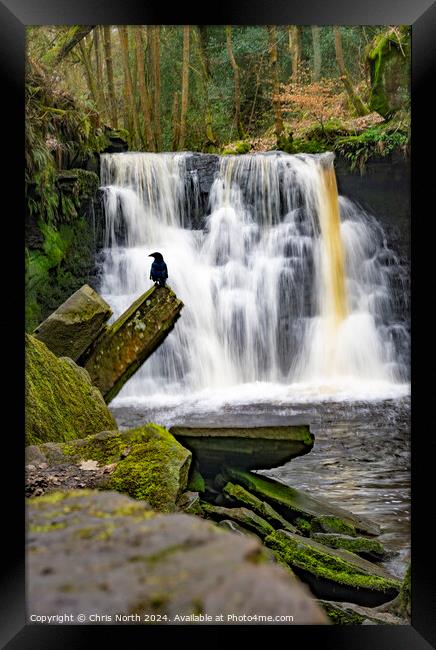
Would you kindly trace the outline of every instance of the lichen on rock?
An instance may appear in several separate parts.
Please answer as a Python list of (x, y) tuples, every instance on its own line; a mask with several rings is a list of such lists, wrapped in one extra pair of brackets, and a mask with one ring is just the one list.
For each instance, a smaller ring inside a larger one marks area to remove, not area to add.
[(176, 500), (186, 488), (191, 457), (190, 452), (182, 447), (167, 430), (158, 425), (150, 423), (134, 429), (121, 432), (115, 431), (106, 431), (78, 440), (56, 445), (50, 444), (27, 448), (27, 462), (48, 463), (52, 472), (68, 463), (80, 469), (87, 462), (95, 460), (97, 467), (89, 470), (89, 483), (83, 477), (83, 471), (80, 475), (86, 486), (114, 490), (147, 502), (156, 510), (164, 512), (174, 511), (176, 507)]
[(26, 444), (38, 444), (51, 441), (66, 441), (84, 437), (106, 429), (116, 429), (117, 425), (98, 389), (92, 385), (89, 375), (72, 361), (58, 358), (41, 342), (26, 333), (25, 344), (25, 422)]

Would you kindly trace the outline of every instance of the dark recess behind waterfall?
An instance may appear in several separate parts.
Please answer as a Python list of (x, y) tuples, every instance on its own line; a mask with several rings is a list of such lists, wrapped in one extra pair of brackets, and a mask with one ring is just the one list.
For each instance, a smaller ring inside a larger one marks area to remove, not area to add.
[[(399, 300), (396, 310), (400, 320), (409, 322), (409, 293), (408, 289), (410, 273), (410, 163), (399, 150), (383, 157), (373, 157), (367, 162), (363, 174), (358, 170), (350, 170), (350, 162), (336, 155), (335, 166), (339, 194), (349, 198), (375, 217), (385, 233), (387, 246), (398, 256), (406, 283), (399, 287)], [(195, 229), (204, 227), (204, 218), (208, 213), (208, 205), (210, 190), (219, 167), (219, 156), (212, 154), (193, 153), (186, 161), (188, 195), (190, 184), (193, 190), (193, 180), (196, 174), (200, 197), (200, 203), (197, 210), (190, 213), (190, 223), (184, 225)], [(104, 214), (102, 192), (97, 202), (95, 218), (96, 264), (95, 273), (89, 282), (99, 291), (99, 254), (104, 244)], [(108, 152), (120, 153), (119, 148)]]

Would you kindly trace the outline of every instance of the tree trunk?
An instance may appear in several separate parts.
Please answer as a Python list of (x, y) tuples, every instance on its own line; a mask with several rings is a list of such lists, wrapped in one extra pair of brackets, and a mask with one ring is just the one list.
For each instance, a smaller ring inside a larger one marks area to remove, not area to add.
[(160, 26), (149, 26), (148, 31), (150, 38), (150, 76), (152, 80), (153, 94), (153, 107), (154, 131), (156, 147), (156, 151), (160, 151), (162, 146), (161, 141), (160, 103), (161, 87), (160, 62)]
[(127, 117), (127, 121), (131, 138), (131, 142), (135, 145), (140, 141), (141, 132), (137, 112), (135, 106), (132, 81), (129, 64), (128, 35), (126, 26), (119, 26), (118, 28), (120, 39), (121, 50), (123, 67), (124, 79), (125, 105), (125, 109)]
[(206, 139), (205, 143), (206, 147), (210, 145), (216, 146), (217, 142), (216, 138), (213, 132), (213, 121), (210, 103), (209, 88), (209, 83), (211, 78), (210, 65), (209, 59), (207, 55), (207, 41), (206, 28), (203, 26), (197, 26), (197, 37), (198, 49), (201, 66), (203, 85), (205, 116), (205, 123)]
[(66, 55), (90, 33), (95, 26), (93, 25), (74, 25), (69, 28), (63, 36), (56, 40), (55, 44), (46, 52), (42, 58), (43, 65), (48, 65), (55, 66), (59, 64)]
[(358, 116), (366, 115), (369, 111), (361, 99), (357, 94), (354, 89), (351, 82), (346, 68), (343, 54), (342, 41), (340, 29), (337, 25), (333, 27), (334, 34), (336, 58), (341, 77), (350, 100)]
[(151, 103), (146, 83), (144, 61), (144, 48), (142, 36), (142, 27), (138, 25), (135, 29), (136, 55), (136, 64), (137, 70), (141, 109), (144, 120), (145, 133), (147, 146), (150, 151), (155, 151), (154, 139), (152, 127), (151, 112)]
[(105, 112), (106, 105), (104, 93), (103, 74), (102, 61), (100, 39), (100, 29), (101, 29), (98, 25), (94, 30), (93, 34), (94, 36), (94, 51), (95, 55), (96, 75), (97, 94), (98, 106), (99, 111), (103, 117), (106, 111)]
[(96, 88), (95, 79), (92, 67), (90, 56), (86, 46), (86, 42), (82, 40), (79, 44), (79, 48), (82, 62), (84, 66), (87, 83), (91, 98), (96, 106), (98, 106), (97, 90)]
[(293, 83), (297, 83), (299, 79), (299, 75), (301, 63), (301, 26), (295, 25), (291, 25), (288, 29), (289, 42), (289, 46), (291, 57), (292, 72), (291, 79)]
[(313, 81), (319, 81), (321, 76), (321, 66), (322, 62), (321, 55), (321, 49), (320, 38), (321, 28), (318, 26), (312, 25), (311, 29), (312, 31), (313, 57)]
[(107, 82), (108, 89), (110, 113), (113, 127), (117, 128), (118, 124), (116, 98), (114, 84), (111, 37), (111, 30), (110, 26), (103, 26), (103, 27), (105, 58)]
[(178, 150), (183, 150), (185, 146), (186, 134), (186, 123), (189, 93), (189, 61), (190, 39), (190, 26), (183, 26), (183, 46), (182, 81), (181, 102), (180, 125), (180, 135), (178, 145)]
[(173, 100), (172, 115), (172, 124), (173, 132), (172, 147), (173, 151), (177, 151), (179, 146), (180, 136), (180, 123), (179, 119), (180, 115), (179, 110), (179, 95), (178, 91), (175, 91)]
[(272, 73), (271, 72), (272, 82), (272, 102), (275, 118), (275, 133), (277, 141), (283, 132), (283, 120), (282, 118), (280, 102), (278, 98), (280, 87), (278, 65), (277, 36), (276, 27), (270, 25), (268, 28), (269, 47), (270, 61)]
[(235, 114), (235, 121), (238, 134), (242, 139), (245, 135), (241, 122), (240, 106), (241, 102), (240, 81), (240, 72), (234, 56), (232, 44), (232, 26), (226, 26), (226, 43), (229, 60), (233, 71), (234, 79), (234, 92)]

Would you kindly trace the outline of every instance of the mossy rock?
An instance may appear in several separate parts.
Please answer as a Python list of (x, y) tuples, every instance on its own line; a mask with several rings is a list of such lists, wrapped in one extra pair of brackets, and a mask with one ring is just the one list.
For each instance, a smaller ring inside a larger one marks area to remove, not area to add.
[(400, 591), (396, 598), (391, 602), (384, 605), (378, 608), (378, 611), (388, 613), (402, 618), (409, 622), (411, 619), (411, 565), (409, 564), (406, 573), (402, 582)]
[(299, 578), (308, 584), (314, 594), (319, 598), (332, 599), (349, 602), (372, 607), (388, 601), (399, 592), (400, 582), (379, 567), (348, 551), (329, 548), (313, 540), (282, 530), (273, 533), (264, 539), (264, 543), (271, 548), (279, 552)]
[(181, 446), (166, 429), (156, 424), (150, 423), (132, 430), (120, 432), (104, 432), (62, 447), (63, 454), (76, 462), (84, 460), (96, 460), (99, 466), (117, 465), (101, 483), (101, 487), (117, 491), (147, 502), (157, 511), (168, 512), (176, 510), (176, 500), (186, 488), (191, 457), (190, 452)]
[(368, 59), (371, 83), (371, 92), (369, 104), (371, 110), (376, 111), (387, 119), (391, 118), (396, 112), (404, 107), (409, 102), (410, 70), (410, 43), (409, 26), (401, 26), (394, 29), (390, 28), (377, 36), (368, 53)]
[(240, 155), (248, 153), (251, 149), (251, 142), (241, 140), (230, 143), (223, 148), (220, 155)]
[(380, 542), (374, 539), (370, 539), (362, 537), (354, 537), (345, 535), (330, 533), (312, 533), (311, 537), (316, 541), (332, 548), (343, 548), (371, 561), (382, 561), (388, 558), (390, 554)]
[(66, 441), (84, 437), (106, 429), (116, 429), (117, 425), (98, 389), (92, 384), (87, 372), (75, 365), (71, 359), (58, 358), (40, 341), (26, 333), (25, 338), (25, 424), (26, 444), (38, 444), (51, 441)]
[(111, 317), (112, 311), (110, 307), (89, 285), (86, 284), (74, 293), (44, 321), (34, 330), (33, 336), (44, 343), (57, 356), (67, 356), (77, 362), (80, 357), (94, 341), (102, 330), (106, 321)]
[[(111, 491), (76, 490), (68, 492), (59, 492), (27, 500), (27, 566), (28, 611), (38, 615), (57, 614), (64, 611), (68, 600), (68, 612), (76, 618), (78, 614), (96, 612), (112, 618), (99, 623), (144, 623), (145, 615), (161, 615), (163, 624), (193, 624), (193, 614), (208, 614), (214, 622), (218, 616), (223, 616), (222, 625), (240, 624), (240, 620), (228, 621), (228, 615), (238, 616), (260, 614), (271, 616), (291, 615), (296, 624), (322, 624), (328, 622), (325, 613), (312, 597), (307, 588), (276, 565), (271, 564), (263, 546), (253, 537), (235, 535), (224, 531), (214, 524), (184, 513), (158, 514), (145, 503)], [(116, 615), (126, 616), (121, 620), (114, 619)]]
[(356, 529), (354, 525), (338, 517), (330, 516), (313, 517), (311, 524), (311, 535), (321, 532), (328, 534), (341, 534), (356, 538)]
[(224, 519), (230, 519), (234, 521), (263, 538), (273, 532), (274, 528), (267, 521), (250, 510), (244, 507), (238, 508), (229, 508), (213, 505), (202, 501), (201, 506), (205, 516), (219, 522)]
[(188, 485), (188, 490), (195, 492), (201, 493), (205, 492), (206, 487), (205, 486), (205, 481), (203, 477), (199, 471), (195, 466), (193, 469), (191, 468)]
[(228, 482), (223, 488), (224, 494), (237, 504), (241, 506), (247, 507), (263, 518), (275, 528), (282, 528), (296, 533), (296, 528), (288, 522), (268, 504), (246, 490), (241, 486)]
[(336, 625), (363, 625), (367, 624), (376, 625), (403, 625), (408, 622), (389, 613), (382, 613), (373, 608), (359, 606), (353, 603), (336, 602), (334, 601), (320, 600), (319, 603), (326, 612), (332, 623)]
[(315, 519), (329, 517), (344, 525), (342, 530), (330, 530), (324, 532), (337, 532), (349, 534), (349, 530), (353, 527), (363, 533), (373, 535), (380, 534), (380, 528), (376, 523), (354, 514), (330, 503), (323, 499), (313, 497), (302, 491), (283, 484), (268, 477), (229, 467), (222, 470), (222, 476), (229, 481), (242, 485), (245, 489), (271, 504), (287, 521), (297, 517), (302, 517), (311, 522)]

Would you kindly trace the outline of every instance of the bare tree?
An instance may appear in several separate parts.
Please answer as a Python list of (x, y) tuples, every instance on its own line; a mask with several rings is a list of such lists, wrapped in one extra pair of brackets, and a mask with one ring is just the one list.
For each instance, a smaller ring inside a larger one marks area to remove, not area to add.
[(113, 63), (112, 54), (111, 31), (110, 26), (103, 26), (104, 44), (106, 71), (109, 102), (110, 113), (113, 127), (117, 128), (118, 125), (117, 108), (114, 84)]
[(292, 74), (292, 82), (295, 83), (298, 81), (299, 72), (301, 63), (301, 32), (302, 28), (298, 25), (292, 25), (288, 27), (289, 48), (291, 56)]
[(281, 105), (279, 99), (280, 83), (279, 79), (278, 62), (277, 35), (277, 31), (275, 26), (268, 26), (269, 49), (270, 61), (272, 72), (272, 102), (275, 118), (275, 132), (277, 140), (283, 132), (283, 122), (281, 110)]
[(321, 67), (322, 63), (321, 54), (321, 49), (320, 36), (321, 28), (313, 24), (311, 28), (312, 33), (313, 55), (313, 81), (319, 81), (321, 74)]
[(190, 26), (183, 26), (183, 46), (182, 69), (182, 81), (181, 102), (180, 125), (180, 133), (178, 145), (179, 150), (183, 150), (185, 146), (186, 134), (186, 123), (188, 103), (189, 93), (189, 63), (190, 41)]
[(333, 29), (334, 34), (336, 58), (342, 81), (344, 84), (346, 91), (353, 106), (358, 116), (366, 115), (369, 111), (361, 99), (355, 91), (352, 84), (347, 70), (345, 64), (342, 45), (342, 39), (340, 29), (338, 26), (334, 26)]
[(128, 32), (126, 26), (119, 26), (118, 29), (119, 33), (123, 67), (124, 79), (125, 107), (126, 116), (132, 143), (138, 144), (141, 138), (141, 133), (137, 111), (135, 110), (135, 106), (132, 81), (129, 64)]
[(229, 60), (233, 71), (234, 81), (234, 92), (235, 114), (235, 121), (237, 130), (239, 137), (246, 137), (241, 123), (241, 101), (240, 78), (240, 74), (239, 67), (234, 56), (232, 42), (232, 26), (226, 26), (226, 43)]
[(144, 45), (142, 35), (142, 26), (136, 26), (135, 31), (136, 57), (139, 90), (141, 110), (143, 115), (144, 121), (145, 133), (148, 150), (155, 151), (155, 145), (152, 127), (151, 112), (151, 102), (145, 78), (144, 53)]
[(103, 115), (106, 113), (106, 105), (104, 93), (103, 75), (102, 58), (101, 54), (100, 33), (101, 28), (98, 26), (93, 30), (94, 42), (95, 65), (96, 69), (96, 83), (97, 99), (99, 112)]
[(156, 149), (157, 151), (161, 150), (161, 111), (160, 107), (161, 87), (160, 60), (160, 26), (150, 26), (147, 28), (148, 32), (150, 46), (149, 51), (150, 55), (149, 59), (150, 67), (150, 76), (152, 80), (153, 98), (153, 108), (154, 130)]

